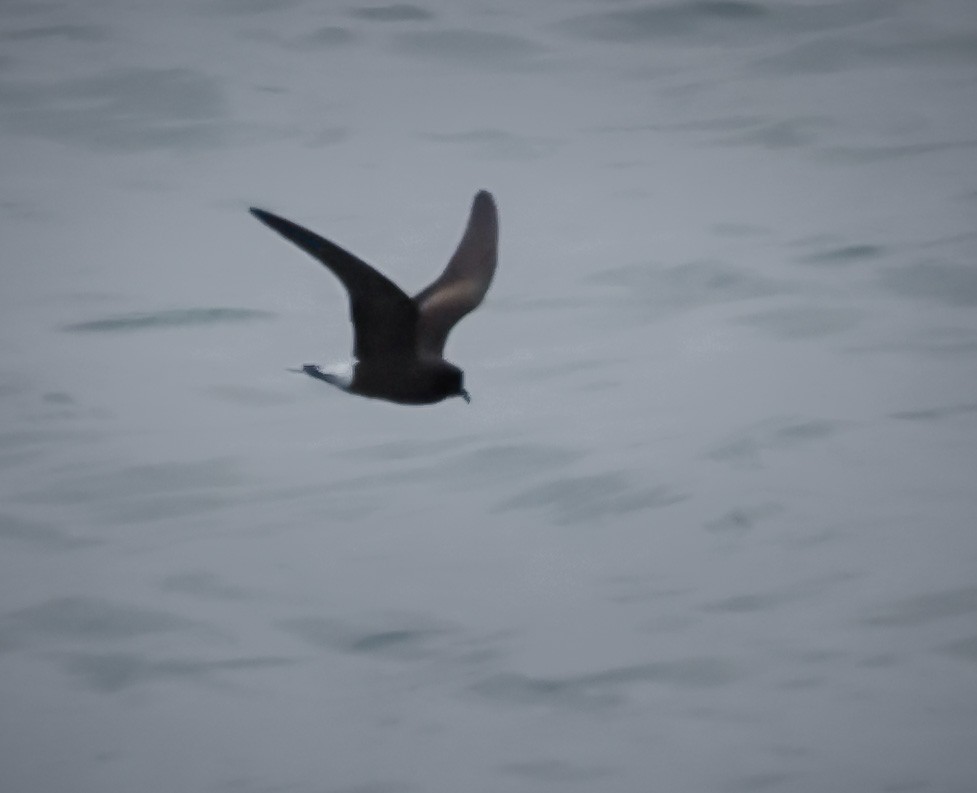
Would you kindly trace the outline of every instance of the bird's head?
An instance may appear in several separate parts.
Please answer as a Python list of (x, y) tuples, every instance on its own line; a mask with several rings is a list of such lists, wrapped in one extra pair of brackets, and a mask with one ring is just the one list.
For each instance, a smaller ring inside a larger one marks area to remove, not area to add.
[(443, 392), (446, 398), (457, 396), (463, 398), (469, 405), (471, 401), (470, 393), (464, 388), (464, 375), (462, 370), (450, 363), (444, 362), (442, 380)]

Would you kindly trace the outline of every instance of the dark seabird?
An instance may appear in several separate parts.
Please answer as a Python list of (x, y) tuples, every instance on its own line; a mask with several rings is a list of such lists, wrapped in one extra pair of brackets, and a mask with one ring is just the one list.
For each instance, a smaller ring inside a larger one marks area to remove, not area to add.
[(350, 375), (322, 371), (315, 364), (306, 364), (301, 371), (351, 393), (404, 404), (430, 404), (458, 395), (470, 403), (470, 397), (463, 385), (463, 371), (442, 357), (447, 337), (454, 325), (482, 302), (492, 280), (497, 264), (498, 220), (494, 198), (486, 191), (479, 191), (474, 198), (468, 223), (459, 245), (439, 278), (412, 298), (377, 270), (337, 245), (292, 222), (261, 209), (250, 208), (255, 217), (320, 261), (340, 279), (349, 294), (351, 318), (354, 330), (354, 357)]

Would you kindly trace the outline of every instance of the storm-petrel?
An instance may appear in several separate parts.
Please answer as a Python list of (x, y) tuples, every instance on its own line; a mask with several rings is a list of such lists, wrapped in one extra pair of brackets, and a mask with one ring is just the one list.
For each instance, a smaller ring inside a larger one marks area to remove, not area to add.
[(351, 318), (354, 330), (354, 357), (350, 375), (322, 371), (315, 364), (306, 364), (301, 371), (351, 393), (404, 404), (430, 404), (458, 395), (470, 403), (470, 396), (463, 386), (463, 370), (445, 360), (442, 354), (449, 331), (461, 318), (481, 304), (493, 277), (497, 262), (498, 220), (494, 198), (484, 189), (475, 195), (468, 223), (459, 245), (439, 278), (412, 298), (377, 270), (337, 245), (288, 220), (255, 207), (250, 210), (255, 217), (320, 261), (340, 279), (349, 294)]

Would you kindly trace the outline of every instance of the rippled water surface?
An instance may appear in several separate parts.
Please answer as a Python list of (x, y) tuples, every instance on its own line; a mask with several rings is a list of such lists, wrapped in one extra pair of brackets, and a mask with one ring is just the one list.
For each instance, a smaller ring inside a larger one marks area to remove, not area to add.
[[(204, 791), (347, 793), (495, 791), (970, 791), (977, 781), (977, 12), (970, 0), (821, 2), (443, 2), (382, 4), (240, 1), (64, 4), (13, 0), (0, 6), (0, 790), (81, 793)], [(344, 293), (331, 275), (248, 216), (251, 204), (283, 213), (351, 248), (413, 292), (437, 274), (458, 239), (476, 189), (492, 189), (501, 208), (501, 265), (487, 303), (454, 330), (446, 352), (464, 368), (473, 400), (411, 409), (348, 396), (287, 369), (345, 357), (351, 344)]]

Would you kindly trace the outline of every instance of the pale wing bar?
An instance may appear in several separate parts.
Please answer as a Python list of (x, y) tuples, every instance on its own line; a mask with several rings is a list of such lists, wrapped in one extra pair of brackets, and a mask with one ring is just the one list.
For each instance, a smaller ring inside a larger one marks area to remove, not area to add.
[(468, 223), (461, 241), (443, 273), (430, 285), (415, 296), (414, 301), (419, 310), (417, 346), (420, 353), (442, 357), (448, 333), (458, 321), (481, 303), (491, 283), (497, 264), (498, 230), (498, 213), (492, 195), (484, 190), (477, 193), (473, 201)]

